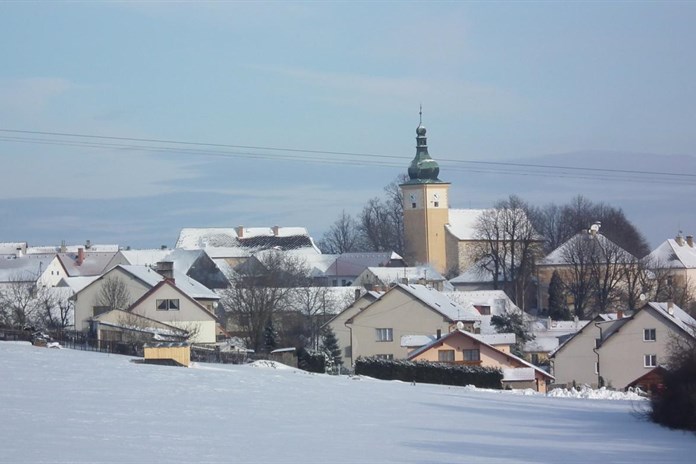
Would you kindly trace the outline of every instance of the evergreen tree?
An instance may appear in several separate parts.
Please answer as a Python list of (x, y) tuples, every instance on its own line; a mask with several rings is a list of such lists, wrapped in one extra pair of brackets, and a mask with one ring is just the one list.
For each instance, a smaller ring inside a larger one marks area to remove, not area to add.
[(512, 349), (513, 354), (520, 357), (523, 357), (522, 349), (524, 344), (529, 341), (534, 340), (535, 336), (529, 331), (526, 323), (524, 313), (520, 311), (509, 311), (500, 316), (494, 315), (491, 319), (492, 324), (498, 333), (514, 333), (516, 337), (516, 342)]
[(264, 346), (267, 352), (271, 352), (277, 348), (278, 333), (275, 329), (272, 319), (269, 319), (264, 329)]
[(567, 306), (565, 297), (564, 284), (558, 272), (554, 271), (551, 278), (548, 291), (549, 295), (548, 300), (548, 316), (555, 320), (571, 320), (571, 315), (570, 311)]
[(322, 338), (322, 342), (324, 350), (327, 354), (330, 361), (332, 365), (336, 368), (337, 372), (340, 372), (340, 368), (342, 364), (341, 355), (341, 350), (338, 344), (338, 341), (334, 332), (330, 326), (326, 326), (324, 330)]

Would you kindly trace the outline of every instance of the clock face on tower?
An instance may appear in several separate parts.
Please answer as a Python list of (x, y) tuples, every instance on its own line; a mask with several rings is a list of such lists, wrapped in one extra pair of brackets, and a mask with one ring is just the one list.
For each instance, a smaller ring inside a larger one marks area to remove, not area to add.
[(433, 195), (433, 199), (436, 201), (440, 200), (439, 199), (439, 195), (438, 193), (434, 193)]

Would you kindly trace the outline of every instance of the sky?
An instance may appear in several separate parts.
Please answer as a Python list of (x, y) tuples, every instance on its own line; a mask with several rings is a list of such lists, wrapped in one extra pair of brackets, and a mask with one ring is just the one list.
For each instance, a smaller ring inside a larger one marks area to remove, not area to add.
[[(695, 36), (696, 4), (687, 2), (4, 2), (0, 2), (0, 157), (4, 179), (0, 184), (0, 241), (26, 241), (38, 245), (91, 241), (137, 247), (173, 246), (182, 227), (304, 226), (318, 239), (343, 210), (353, 214), (405, 170), (415, 154), (415, 134), (421, 104), (431, 155), (441, 163), (441, 179), (452, 182), (451, 207), (483, 208), (514, 193), (534, 204), (563, 203), (578, 194), (622, 208), (654, 246), (679, 232), (696, 233), (696, 215), (689, 201), (696, 192), (696, 157), (693, 126), (696, 113), (695, 61), (691, 59)], [(520, 168), (517, 164), (562, 166), (566, 169)], [(602, 169), (639, 171), (626, 173)]]
[(0, 432), (4, 442), (0, 463), (215, 463), (226, 462), (283, 463), (424, 463), (521, 464), (545, 462), (584, 463), (629, 463), (656, 462), (670, 464), (692, 462), (696, 447), (693, 434), (661, 427), (639, 416), (647, 407), (647, 401), (599, 400), (546, 396), (525, 391), (484, 391), (470, 388), (382, 381), (364, 377), (309, 374), (286, 366), (279, 370), (265, 364), (227, 365), (197, 363), (191, 368), (137, 364), (126, 356), (65, 349), (50, 349), (0, 341), (0, 367), (6, 372), (0, 393), (3, 410)]

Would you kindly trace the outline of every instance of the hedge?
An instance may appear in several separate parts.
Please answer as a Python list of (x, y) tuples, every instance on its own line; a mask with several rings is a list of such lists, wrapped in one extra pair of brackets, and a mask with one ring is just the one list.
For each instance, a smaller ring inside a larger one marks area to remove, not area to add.
[(355, 373), (384, 380), (399, 380), (407, 382), (427, 383), (460, 386), (473, 385), (480, 388), (501, 389), (503, 376), (501, 369), (476, 366), (456, 365), (421, 361), (415, 362), (400, 360), (390, 360), (373, 357), (359, 357), (355, 363)]

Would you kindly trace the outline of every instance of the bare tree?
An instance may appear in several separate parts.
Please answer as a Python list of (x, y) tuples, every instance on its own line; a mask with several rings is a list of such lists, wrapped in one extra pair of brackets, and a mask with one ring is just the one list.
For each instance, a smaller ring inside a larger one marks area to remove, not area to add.
[(360, 243), (360, 231), (357, 224), (353, 218), (343, 210), (341, 216), (333, 223), (329, 229), (323, 236), (319, 244), (320, 248), (326, 253), (333, 254), (340, 254), (350, 252), (359, 251)]
[(307, 342), (304, 344), (306, 348), (319, 349), (321, 338), (321, 328), (327, 319), (327, 314), (330, 314), (332, 309), (336, 303), (332, 292), (327, 287), (303, 287), (297, 289), (292, 295), (289, 309), (296, 311), (303, 316), (303, 335)]
[(594, 235), (594, 245), (595, 249), (590, 256), (591, 266), (591, 275), (595, 307), (598, 312), (607, 312), (611, 305), (617, 301), (621, 295), (622, 286), (626, 283), (627, 270), (636, 264), (637, 260), (632, 255), (615, 243), (598, 235)]
[[(475, 235), (478, 240), (478, 244), (474, 250), (474, 258), (480, 267), (490, 272), (493, 276), (495, 288), (503, 287), (515, 303), (523, 308), (525, 307), (527, 290), (532, 281), (534, 262), (541, 249), (541, 239), (536, 232), (527, 214), (527, 205), (518, 197), (513, 195), (507, 199), (497, 203), (493, 209), (485, 211), (477, 220)], [(503, 282), (498, 282), (501, 276)]]
[(37, 307), (36, 303), (37, 287), (35, 280), (31, 280), (32, 276), (22, 274), (18, 274), (11, 277), (10, 281), (5, 288), (0, 291), (0, 309), (2, 313), (3, 322), (7, 325), (19, 328), (36, 323), (36, 319)]
[(393, 215), (390, 211), (388, 205), (384, 203), (378, 198), (374, 198), (369, 201), (360, 214), (359, 225), (361, 233), (370, 251), (389, 251), (395, 248), (396, 242), (396, 227), (393, 221)]
[(120, 277), (108, 276), (103, 282), (99, 293), (96, 298), (95, 305), (103, 312), (115, 309), (124, 310), (128, 308), (132, 303), (130, 293), (125, 282)]
[(561, 253), (561, 259), (564, 265), (566, 265), (561, 277), (568, 293), (572, 296), (574, 313), (580, 319), (584, 319), (586, 310), (589, 304), (592, 292), (591, 276), (592, 274), (592, 262), (591, 255), (595, 252), (593, 243), (589, 237), (589, 234), (583, 232), (577, 235), (566, 243)]
[(280, 251), (271, 250), (262, 254), (258, 258), (258, 266), (239, 266), (237, 271), (228, 276), (231, 286), (222, 292), (222, 303), (231, 321), (239, 330), (240, 334), (246, 341), (246, 346), (258, 352), (264, 349), (264, 330), (277, 312), (287, 309), (290, 301), (290, 297), (296, 287), (307, 285), (311, 281), (306, 265), (303, 260), (286, 254)]
[(66, 288), (48, 287), (40, 287), (37, 289), (36, 302), (38, 315), (43, 327), (53, 330), (61, 331), (72, 324), (74, 315), (74, 302), (72, 298), (71, 291)]

